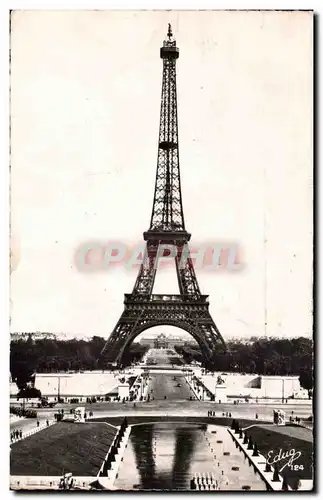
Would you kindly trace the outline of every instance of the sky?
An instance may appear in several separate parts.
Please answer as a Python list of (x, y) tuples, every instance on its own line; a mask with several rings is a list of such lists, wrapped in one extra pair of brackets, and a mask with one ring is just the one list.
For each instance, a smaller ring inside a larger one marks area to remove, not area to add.
[[(122, 263), (91, 273), (80, 270), (76, 262), (77, 251), (93, 241), (105, 245), (112, 241), (131, 247), (142, 243), (142, 233), (149, 228), (156, 169), (162, 68), (159, 52), (170, 21), (180, 52), (177, 68), (180, 167), (185, 221), (194, 249), (211, 242), (236, 245), (244, 263), (241, 270), (196, 270), (201, 292), (209, 296), (211, 314), (224, 339), (262, 335), (285, 337), (312, 336), (312, 202), (313, 198), (312, 145), (312, 14), (307, 12), (149, 11), (16, 11), (12, 16), (11, 39), (11, 331), (65, 333), (73, 336), (110, 335), (123, 310), (124, 293), (132, 292), (138, 269), (128, 269)], [(170, 267), (157, 274), (154, 293), (177, 293), (175, 270)]]

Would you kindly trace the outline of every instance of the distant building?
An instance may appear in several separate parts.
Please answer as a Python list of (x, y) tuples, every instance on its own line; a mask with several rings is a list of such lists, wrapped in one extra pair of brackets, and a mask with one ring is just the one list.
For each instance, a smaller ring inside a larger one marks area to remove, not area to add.
[[(45, 332), (12, 332), (10, 333), (11, 341), (25, 340), (26, 341), (29, 337), (33, 340), (41, 340), (45, 339), (56, 340), (60, 340), (64, 341), (67, 340), (71, 340), (73, 337), (67, 335), (63, 333), (53, 334), (55, 333)], [(82, 340), (90, 340), (90, 338), (89, 337), (81, 336)]]
[(53, 340), (57, 338), (55, 334), (51, 333), (43, 332), (14, 332), (10, 334), (11, 340), (12, 341), (24, 340), (26, 341), (30, 336), (33, 340), (48, 339), (53, 339)]
[(169, 343), (167, 338), (165, 334), (161, 333), (155, 340), (154, 343), (154, 347), (157, 348), (167, 348), (169, 347)]
[[(174, 348), (175, 345), (184, 345), (187, 343), (187, 339), (170, 335), (166, 336), (163, 332), (157, 336), (151, 337), (144, 337), (140, 340), (140, 344), (152, 348)], [(191, 339), (189, 343), (194, 342), (194, 339)]]

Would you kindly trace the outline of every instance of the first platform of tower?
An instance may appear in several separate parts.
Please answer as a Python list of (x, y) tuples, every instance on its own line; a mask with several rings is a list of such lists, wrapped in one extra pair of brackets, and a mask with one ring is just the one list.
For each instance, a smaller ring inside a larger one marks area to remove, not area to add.
[(161, 47), (160, 52), (160, 56), (162, 59), (166, 59), (172, 58), (177, 59), (179, 56), (179, 50), (176, 46), (176, 42), (177, 41), (173, 40), (173, 35), (172, 31), (171, 26), (172, 25), (168, 24), (168, 31), (167, 35), (168, 39), (163, 42), (163, 47)]

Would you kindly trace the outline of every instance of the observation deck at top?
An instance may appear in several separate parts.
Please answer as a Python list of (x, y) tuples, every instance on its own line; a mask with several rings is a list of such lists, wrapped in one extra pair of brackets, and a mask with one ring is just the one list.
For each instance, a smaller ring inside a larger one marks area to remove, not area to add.
[(160, 48), (160, 57), (163, 59), (169, 58), (173, 58), (177, 59), (179, 56), (179, 48), (176, 47), (176, 41), (172, 42), (164, 41), (163, 43), (163, 47)]

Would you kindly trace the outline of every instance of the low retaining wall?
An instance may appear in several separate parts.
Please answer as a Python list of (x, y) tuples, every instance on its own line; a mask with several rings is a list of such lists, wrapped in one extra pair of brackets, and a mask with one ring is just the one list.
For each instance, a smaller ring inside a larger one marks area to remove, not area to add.
[[(134, 413), (127, 416), (128, 425), (137, 425), (163, 422), (186, 423), (205, 424), (218, 425), (228, 427), (232, 422), (232, 417), (223, 417), (193, 416), (189, 417), (181, 415), (179, 410), (178, 415), (166, 412), (162, 415), (157, 413), (148, 413), (140, 415), (134, 411)], [(87, 420), (97, 422), (105, 422), (115, 426), (119, 426), (124, 417), (118, 416), (105, 416), (103, 417), (94, 417)], [(257, 420), (245, 418), (239, 418), (239, 422), (245, 427), (257, 424), (270, 424), (273, 422), (269, 420)]]
[(231, 429), (227, 429), (232, 438), (238, 445), (239, 448), (244, 454), (252, 464), (262, 478), (266, 484), (268, 490), (277, 491), (282, 489), (282, 478), (279, 483), (270, 481), (269, 477), (273, 477), (273, 472), (264, 472), (259, 466), (266, 466), (266, 458), (259, 453), (259, 456), (257, 457), (252, 456), (254, 450), (248, 450), (247, 447), (243, 445), (243, 439), (239, 438), (237, 434), (235, 434)]
[(118, 472), (129, 437), (131, 431), (131, 427), (126, 423), (126, 419), (123, 419), (123, 422), (119, 428), (117, 433), (102, 464), (98, 474), (97, 479), (102, 486), (106, 489), (114, 489), (113, 486), (115, 480), (117, 476)]
[(127, 427), (127, 428), (120, 444), (119, 452), (116, 456), (116, 460), (112, 464), (111, 468), (108, 472), (108, 477), (98, 477), (98, 479), (104, 487), (113, 489), (114, 482), (117, 477), (118, 473), (123, 457), (129, 438), (131, 431), (131, 427)]
[[(61, 482), (62, 476), (10, 476), (10, 489), (15, 491), (24, 490), (58, 490)], [(97, 477), (84, 476), (86, 477), (77, 476), (73, 477), (73, 488), (79, 489), (90, 490), (90, 484), (96, 481)]]

